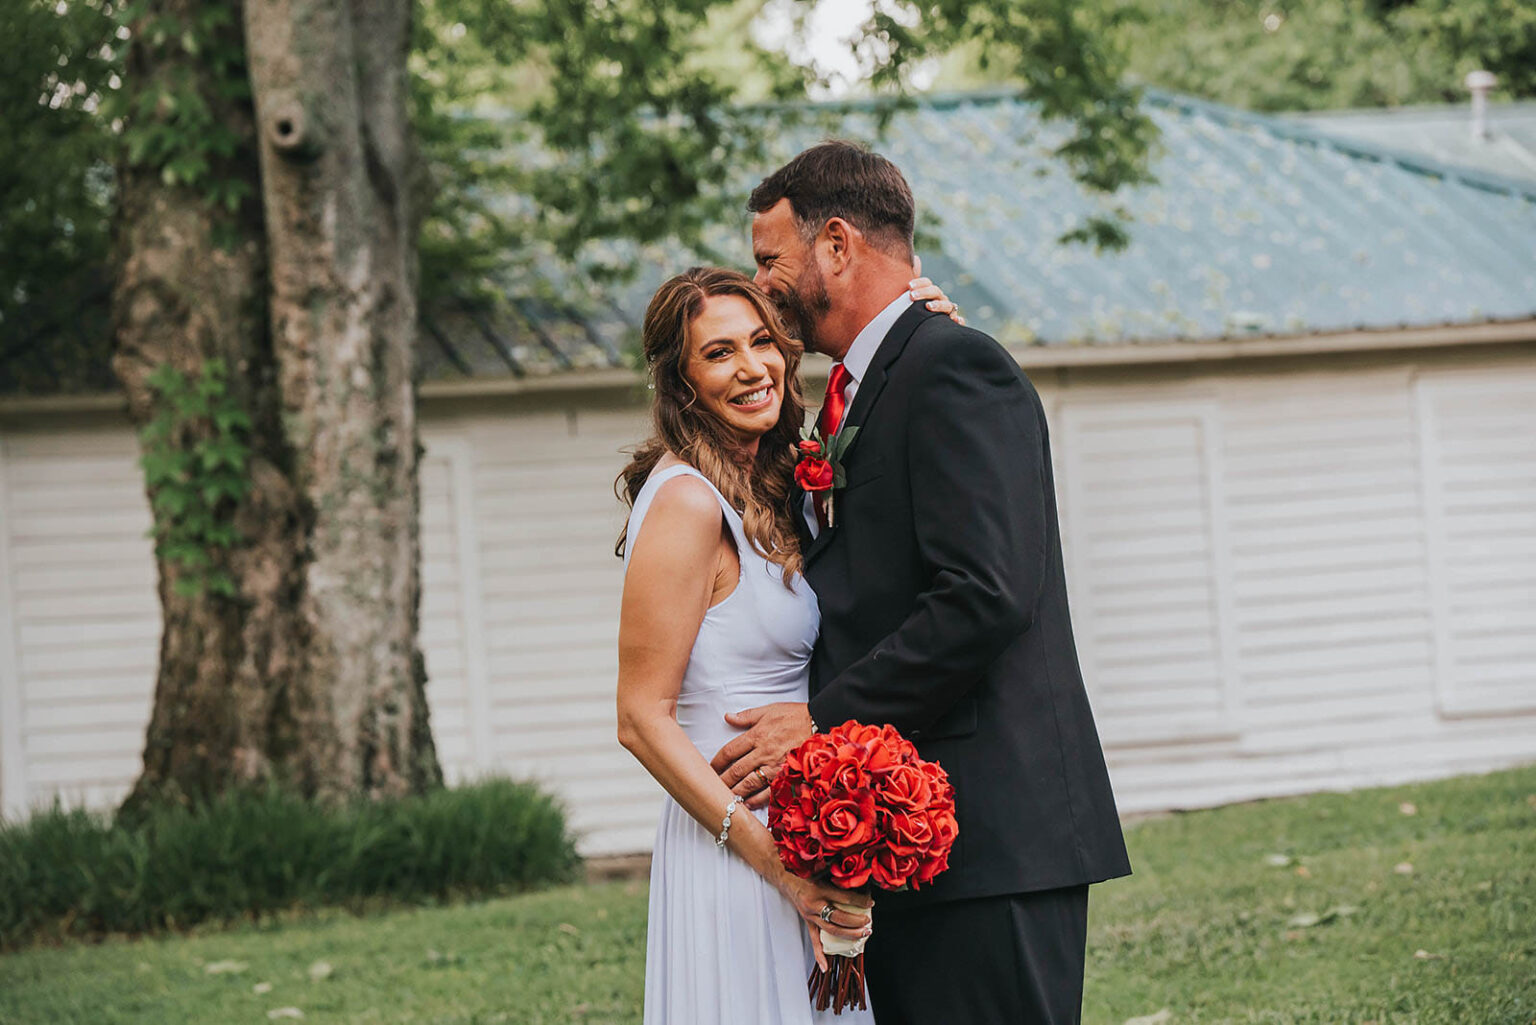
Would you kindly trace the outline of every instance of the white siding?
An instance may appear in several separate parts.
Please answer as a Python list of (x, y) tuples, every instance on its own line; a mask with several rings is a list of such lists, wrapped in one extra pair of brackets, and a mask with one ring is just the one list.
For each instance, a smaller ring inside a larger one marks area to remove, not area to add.
[(1230, 733), (1233, 727), (1226, 667), (1228, 657), (1218, 611), (1226, 590), (1222, 533), (1214, 502), (1220, 486), (1216, 476), (1217, 408), (1200, 396), (1176, 395), (1160, 401), (1128, 402), (1108, 396), (1065, 401), (1055, 434), (1065, 465), (1057, 489), (1066, 488), (1073, 521), (1069, 564), (1078, 584), (1072, 611), (1080, 658), (1103, 736), (1112, 743), (1163, 742)]
[(1536, 373), (1529, 369), (1490, 380), (1482, 375), (1455, 372), (1421, 375), (1416, 389), (1431, 571), (1437, 694), (1441, 710), (1448, 715), (1492, 715), (1536, 711)]
[(614, 691), (617, 669), (617, 622), (623, 567), (613, 548), (624, 519), (624, 508), (613, 495), (612, 482), (627, 459), (620, 450), (639, 442), (647, 426), (640, 410), (583, 409), (483, 417), (463, 424), (461, 430), (474, 451), (479, 568), (484, 604), (489, 719), (494, 746), (492, 761), (502, 771), (541, 778), (565, 798), (588, 854), (648, 849), (660, 804), (660, 790), (617, 742)]
[(16, 626), (14, 612), (13, 577), (9, 538), (10, 504), (5, 439), (0, 436), (0, 816), (18, 816), (26, 807), (26, 763), (23, 747), (21, 678), (16, 646)]
[[(1084, 666), (1122, 807), (1126, 811), (1195, 806), (1296, 791), (1382, 783), (1536, 759), (1536, 617), (1531, 596), (1536, 570), (1535, 404), (1530, 365), (1425, 373), (1404, 365), (1331, 372), (1212, 375), (1202, 380), (1067, 388), (1056, 397), (1058, 436), (1068, 449), (1058, 482), (1072, 523), (1065, 537)], [(1180, 737), (1157, 736), (1144, 709), (1191, 692), (1190, 683), (1205, 680), (1217, 651), (1226, 686), (1225, 737), (1183, 723)], [(1119, 696), (1127, 670), (1148, 690), (1130, 710)], [(1143, 621), (1153, 627), (1104, 658), (1105, 620), (1117, 645)], [(1114, 605), (1114, 590), (1141, 586), (1145, 602)], [(1107, 440), (1110, 454), (1094, 459), (1094, 437)], [(1476, 709), (1490, 714), (1479, 722), (1453, 719)], [(1163, 663), (1178, 665), (1182, 675), (1161, 673)], [(1095, 487), (1109, 499), (1094, 508)]]
[[(1039, 375), (1048, 406), (1073, 612), (1085, 673), (1123, 810), (1153, 810), (1481, 770), (1536, 758), (1536, 357), (1416, 366), (1388, 353), (1351, 368)], [(612, 548), (625, 513), (610, 487), (646, 420), (633, 406), (573, 396), (562, 409), (516, 399), (463, 414), (423, 407), (422, 631), (435, 739), (451, 781), (492, 772), (540, 778), (564, 798), (589, 855), (648, 848), (661, 792), (615, 740), (616, 627), (622, 572)], [(70, 801), (111, 802), (133, 781), (149, 709), (159, 629), (147, 512), (130, 429), (18, 429), (0, 436), (0, 785), (9, 814), (59, 793)]]
[(119, 799), (139, 770), (160, 635), (148, 506), (144, 495), (136, 441), (128, 428), (109, 428), (20, 432), (4, 438), (7, 505), (4, 528), (9, 549), (21, 696), (20, 709), (26, 792), (18, 798), (32, 804), (58, 794), (69, 802), (106, 803)]
[(427, 692), (433, 736), (446, 777), (452, 782), (464, 778), (478, 761), (472, 734), (471, 683), (466, 596), (462, 584), (466, 572), (458, 505), (471, 497), (456, 492), (456, 466), (467, 454), (451, 440), (436, 444), (430, 434), (422, 439), (425, 450), (420, 466), (422, 589), (419, 639), (428, 672)]

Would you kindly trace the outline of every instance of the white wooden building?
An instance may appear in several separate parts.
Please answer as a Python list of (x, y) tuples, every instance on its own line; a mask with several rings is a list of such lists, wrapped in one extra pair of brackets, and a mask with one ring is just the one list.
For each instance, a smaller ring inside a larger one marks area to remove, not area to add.
[[(1230, 327), (1263, 305), (1229, 269), (1230, 294), (1213, 330), (1157, 331), (1144, 325), (1178, 322), (1147, 300), (1142, 321), (1104, 310), (1101, 291), (1078, 303), (1090, 340), (1042, 332), (1006, 310), (992, 314), (1048, 405), (1079, 650), (1122, 811), (1148, 811), (1480, 771), (1536, 760), (1536, 287), (1524, 292), (1525, 313), (1427, 315), (1285, 329), (1292, 292), (1315, 293), (1303, 237), (1286, 250), (1259, 212), (1260, 242), (1236, 238), (1236, 264), (1259, 270), (1254, 251), (1274, 252), (1276, 306), (1264, 334)], [(643, 388), (634, 372), (610, 367), (525, 376), (430, 373), (421, 390), (424, 593), (422, 633), (435, 738), (450, 779), (497, 773), (541, 778), (565, 798), (588, 855), (643, 851), (650, 843), (660, 792), (615, 740), (613, 693), (621, 565), (612, 550), (624, 514), (610, 487), (629, 447), (646, 432)], [(0, 397), (0, 798), (9, 817), (56, 796), (104, 806), (120, 797), (138, 773), (160, 632), (147, 508), (135, 439), (116, 395)], [(1104, 287), (1168, 297), (1127, 262), (1093, 267)], [(1536, 230), (1524, 266), (1464, 269), (1473, 290), (1506, 273), (1517, 292), (1536, 275)], [(973, 312), (1003, 290), (946, 249)], [(1387, 224), (1411, 243), (1426, 213), (1415, 194)], [(1456, 246), (1476, 244), (1495, 229), (1469, 210)], [(1486, 195), (1536, 226), (1530, 195)], [(1180, 184), (1148, 190), (1176, 227)], [(1422, 168), (1360, 170), (1360, 174), (1425, 175)], [(920, 197), (940, 187), (909, 171)], [(1432, 291), (1411, 277), (1390, 287)], [(1193, 323), (1199, 300), (1174, 312)], [(1234, 132), (1268, 131), (1243, 117)], [(1187, 275), (1208, 284), (1209, 261)]]

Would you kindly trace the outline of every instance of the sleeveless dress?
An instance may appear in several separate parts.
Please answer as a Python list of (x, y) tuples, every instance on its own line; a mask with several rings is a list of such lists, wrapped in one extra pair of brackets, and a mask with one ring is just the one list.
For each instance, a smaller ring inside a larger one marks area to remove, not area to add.
[[(669, 797), (665, 801), (655, 839), (650, 883), (644, 1001), (644, 1025), (873, 1025), (869, 1012), (819, 1013), (812, 1010), (805, 982), (815, 961), (806, 927), (788, 900), (734, 853), (715, 846), (714, 836)], [(724, 721), (725, 714), (772, 702), (808, 700), (808, 665), (820, 623), (815, 594), (797, 575), (792, 592), (783, 585), (781, 569), (760, 556), (745, 539), (741, 517), (705, 476), (691, 466), (679, 464), (651, 473), (630, 511), (625, 563), (644, 540), (642, 525), (649, 506), (665, 482), (687, 474), (710, 484), (735, 543), (741, 568), (739, 583), (729, 596), (706, 611), (677, 698), (676, 719), (706, 761), (739, 732)], [(766, 824), (767, 809), (754, 813)]]

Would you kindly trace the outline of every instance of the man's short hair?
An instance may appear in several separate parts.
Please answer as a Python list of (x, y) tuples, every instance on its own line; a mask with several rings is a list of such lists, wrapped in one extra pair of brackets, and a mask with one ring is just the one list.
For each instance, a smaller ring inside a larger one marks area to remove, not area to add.
[(747, 208), (754, 213), (762, 213), (787, 198), (803, 235), (809, 242), (833, 216), (844, 219), (861, 231), (874, 245), (896, 256), (912, 257), (916, 207), (908, 183), (894, 163), (856, 143), (843, 140), (829, 140), (805, 150), (763, 180), (750, 195)]

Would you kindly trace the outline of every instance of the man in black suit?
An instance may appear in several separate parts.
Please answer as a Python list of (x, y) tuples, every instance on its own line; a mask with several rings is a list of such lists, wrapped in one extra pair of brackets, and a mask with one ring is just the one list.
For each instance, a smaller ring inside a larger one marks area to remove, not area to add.
[(812, 664), (810, 705), (782, 704), (747, 710), (730, 720), (748, 731), (721, 750), (713, 764), (737, 793), (756, 794), (786, 753), (813, 732), (849, 721), (893, 725), (947, 770), (956, 792), (959, 835), (947, 872), (922, 891), (881, 895), (867, 959), (871, 1000), (880, 1025), (1070, 1024), (1080, 1021), (1088, 884), (1130, 873), (1104, 760), (1077, 662), (1068, 609), (1045, 416), (1038, 394), (1012, 358), (994, 340), (910, 301), (914, 205), (907, 183), (891, 162), (850, 143), (828, 142), (806, 151), (763, 181), (750, 198), (757, 279), (807, 345), (836, 359), (829, 385), (827, 430), (858, 429), (843, 457), (847, 483), (831, 496), (804, 496), (806, 574), (818, 595), (823, 621)]

